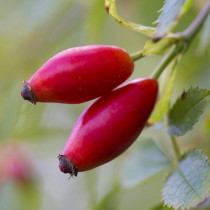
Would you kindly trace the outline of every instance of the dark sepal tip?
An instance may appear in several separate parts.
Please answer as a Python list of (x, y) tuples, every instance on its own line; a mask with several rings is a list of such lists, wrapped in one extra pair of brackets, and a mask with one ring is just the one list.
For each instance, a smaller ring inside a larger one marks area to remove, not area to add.
[(61, 171), (62, 172), (66, 174), (67, 173), (71, 174), (70, 175), (70, 177), (75, 176), (77, 176), (78, 172), (77, 168), (76, 168), (72, 162), (67, 156), (63, 155), (58, 155), (59, 163), (59, 167)]
[(21, 93), (21, 95), (24, 100), (28, 100), (29, 101), (33, 104), (35, 105), (36, 103), (36, 98), (32, 90), (31, 86), (28, 82), (24, 81), (23, 82), (23, 87)]

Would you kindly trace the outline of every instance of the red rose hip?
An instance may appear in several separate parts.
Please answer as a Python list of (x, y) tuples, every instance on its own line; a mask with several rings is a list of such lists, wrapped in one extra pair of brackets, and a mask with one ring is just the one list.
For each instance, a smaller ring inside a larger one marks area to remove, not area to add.
[(46, 62), (29, 80), (28, 82), (24, 81), (24, 85), (21, 94), (24, 99), (29, 101), (34, 104), (37, 102), (46, 102), (67, 103), (72, 104), (81, 103), (101, 96), (115, 88), (127, 79), (132, 73), (134, 68), (134, 64), (131, 58), (127, 52), (119, 47), (102, 45), (93, 45), (89, 46), (86, 46), (71, 48), (57, 54)]
[(138, 137), (145, 125), (152, 111), (155, 104), (158, 92), (158, 84), (156, 80), (148, 78), (143, 79), (136, 79), (124, 86), (116, 89), (98, 99), (89, 106), (81, 115), (77, 121), (66, 144), (62, 154), (58, 156), (60, 170), (65, 173), (70, 173), (71, 176), (75, 175), (76, 176), (78, 172), (89, 170), (108, 162), (115, 158), (125, 151)]

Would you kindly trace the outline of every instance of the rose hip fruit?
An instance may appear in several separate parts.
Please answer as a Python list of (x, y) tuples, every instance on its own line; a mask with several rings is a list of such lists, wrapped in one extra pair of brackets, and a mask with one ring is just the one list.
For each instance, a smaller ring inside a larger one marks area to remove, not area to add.
[(134, 64), (129, 54), (124, 50), (118, 47), (102, 45), (89, 45), (91, 46), (86, 46), (71, 48), (57, 54), (46, 62), (29, 80), (28, 82), (24, 81), (24, 85), (21, 94), (24, 99), (29, 101), (34, 104), (37, 102), (50, 102), (74, 104), (88, 101), (103, 95), (110, 91), (125, 81), (132, 73), (134, 68)]
[(77, 176), (78, 172), (89, 170), (108, 162), (115, 158), (125, 151), (138, 137), (145, 125), (152, 111), (155, 104), (158, 92), (158, 84), (156, 80), (148, 78), (134, 80), (128, 84), (114, 90), (98, 99), (85, 109), (77, 121), (66, 144), (62, 154), (58, 156), (59, 160), (59, 167), (62, 172)]

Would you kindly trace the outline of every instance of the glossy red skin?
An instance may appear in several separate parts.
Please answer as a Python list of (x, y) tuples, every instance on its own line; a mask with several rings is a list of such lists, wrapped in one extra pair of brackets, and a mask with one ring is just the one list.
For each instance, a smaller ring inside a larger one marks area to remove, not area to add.
[(78, 171), (85, 171), (96, 167), (108, 162), (118, 156), (128, 148), (138, 137), (145, 125), (152, 111), (155, 104), (158, 91), (158, 84), (156, 80), (147, 78), (149, 79), (138, 79), (133, 81), (122, 87), (112, 91), (112, 92), (100, 98), (89, 106), (81, 115), (77, 121), (66, 144), (62, 154), (68, 157), (76, 167)]
[(93, 45), (89, 46), (85, 46), (68, 49), (56, 55), (49, 60), (32, 76), (28, 82), (31, 86), (32, 90), (35, 95), (37, 102), (47, 102), (68, 103), (72, 104), (77, 103), (81, 103), (101, 96), (113, 89), (126, 80), (132, 73), (134, 68), (134, 64), (129, 55), (126, 51), (118, 47), (102, 45)]

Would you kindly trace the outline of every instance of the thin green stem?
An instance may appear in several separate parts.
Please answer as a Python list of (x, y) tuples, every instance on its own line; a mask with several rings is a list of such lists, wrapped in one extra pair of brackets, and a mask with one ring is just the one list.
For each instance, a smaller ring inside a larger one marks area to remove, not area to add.
[[(163, 58), (152, 74), (151, 77), (155, 79), (158, 79), (167, 66), (168, 66), (173, 59), (185, 49), (186, 50), (189, 46), (194, 37), (198, 32), (202, 26), (207, 17), (209, 13), (210, 7), (210, 1), (209, 1), (199, 14), (192, 23), (185, 31), (175, 34), (173, 36), (180, 40), (179, 42), (172, 47), (170, 52), (165, 56)], [(137, 52), (130, 55), (132, 60), (135, 61), (143, 57), (144, 56), (141, 50)]]
[(161, 74), (171, 61), (184, 49), (184, 43), (182, 42), (180, 42), (176, 45), (175, 45), (172, 47), (170, 52), (165, 56), (163, 58), (152, 74), (151, 77), (155, 79), (158, 79)]
[(181, 155), (180, 150), (175, 137), (174, 136), (170, 136), (171, 138), (172, 143), (173, 147), (177, 160), (179, 159)]
[(195, 36), (201, 28), (206, 19), (209, 14), (210, 8), (210, 1), (208, 1), (205, 6), (198, 15), (188, 28), (186, 29), (182, 32), (177, 34), (178, 38), (184, 40), (188, 42), (191, 42)]
[(138, 60), (143, 57), (142, 50), (137, 52), (136, 52), (130, 55), (131, 59), (134, 61)]

